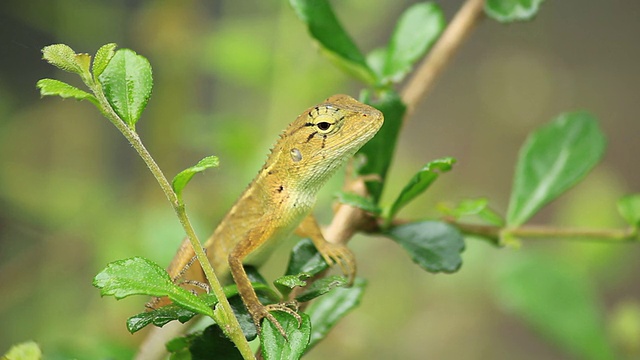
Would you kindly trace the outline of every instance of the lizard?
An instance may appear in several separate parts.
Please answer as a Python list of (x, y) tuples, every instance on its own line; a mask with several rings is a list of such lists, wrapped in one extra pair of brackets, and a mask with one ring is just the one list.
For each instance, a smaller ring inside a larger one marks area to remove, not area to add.
[[(264, 318), (270, 321), (284, 334), (282, 327), (270, 312), (275, 310), (296, 313), (285, 304), (261, 304), (242, 265), (259, 266), (282, 240), (294, 233), (303, 237), (309, 237), (328, 265), (339, 265), (350, 280), (355, 277), (356, 267), (354, 255), (344, 244), (331, 243), (324, 238), (317, 222), (311, 213), (318, 191), (337, 169), (349, 159), (378, 132), (384, 122), (382, 112), (347, 95), (333, 95), (323, 102), (304, 111), (283, 131), (258, 174), (223, 218), (213, 233), (203, 245), (216, 274), (221, 279), (230, 273), (241, 297), (259, 332)], [(185, 238), (167, 271), (172, 278), (182, 277), (198, 283), (206, 280), (199, 264), (187, 265), (195, 255), (189, 241)]]

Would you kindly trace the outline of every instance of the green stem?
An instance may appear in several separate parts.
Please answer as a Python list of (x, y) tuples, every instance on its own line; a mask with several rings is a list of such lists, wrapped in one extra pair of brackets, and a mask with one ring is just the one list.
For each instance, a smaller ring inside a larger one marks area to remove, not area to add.
[(559, 228), (547, 226), (523, 226), (515, 228), (503, 228), (498, 226), (463, 223), (452, 219), (444, 219), (459, 229), (464, 233), (470, 235), (476, 235), (487, 239), (496, 245), (502, 245), (501, 240), (504, 236), (525, 239), (558, 239), (577, 240), (618, 243), (638, 241), (638, 230), (634, 228), (620, 229), (592, 229), (570, 228)]
[(101, 87), (93, 84), (87, 83), (95, 95), (100, 105), (100, 110), (125, 137), (138, 153), (154, 176), (171, 204), (183, 227), (213, 292), (216, 296), (222, 311), (214, 311), (214, 320), (237, 347), (244, 359), (256, 359), (247, 341), (226, 297), (222, 286), (215, 275), (202, 246), (189, 220), (184, 207), (180, 202), (171, 185), (157, 164), (143, 144), (137, 133), (132, 129), (116, 114), (103, 93)]
[(549, 239), (560, 238), (574, 240), (582, 240), (608, 242), (628, 242), (637, 240), (637, 232), (634, 228), (620, 229), (592, 229), (570, 228), (558, 228), (543, 226), (523, 226), (516, 228), (503, 230), (508, 234), (517, 237), (532, 239)]

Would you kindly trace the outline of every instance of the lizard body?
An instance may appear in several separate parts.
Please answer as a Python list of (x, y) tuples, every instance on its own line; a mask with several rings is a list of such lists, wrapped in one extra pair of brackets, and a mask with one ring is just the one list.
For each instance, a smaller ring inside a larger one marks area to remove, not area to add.
[[(325, 240), (314, 218), (310, 215), (318, 191), (336, 170), (350, 158), (379, 130), (383, 122), (383, 116), (381, 112), (346, 95), (334, 95), (322, 103), (308, 109), (286, 128), (273, 148), (266, 162), (256, 177), (239, 198), (204, 245), (209, 259), (218, 277), (222, 279), (230, 273), (238, 287), (242, 299), (259, 330), (261, 320), (266, 317), (282, 330), (269, 311), (293, 311), (281, 304), (265, 305), (260, 303), (243, 268), (243, 264), (259, 265), (276, 245), (294, 232), (311, 238), (319, 252), (330, 265), (338, 263), (351, 279), (355, 274), (355, 260), (350, 250), (343, 245), (330, 243)], [(186, 238), (167, 271), (174, 278), (180, 275), (189, 280), (205, 281), (201, 267), (196, 263), (184, 272), (188, 263), (195, 255)]]

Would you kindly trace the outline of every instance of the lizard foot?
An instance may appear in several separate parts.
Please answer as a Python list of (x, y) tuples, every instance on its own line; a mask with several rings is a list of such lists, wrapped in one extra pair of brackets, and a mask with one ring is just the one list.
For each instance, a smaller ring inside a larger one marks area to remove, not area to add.
[(317, 250), (320, 252), (324, 259), (330, 266), (339, 265), (343, 273), (349, 280), (349, 285), (352, 285), (354, 281), (356, 272), (356, 264), (355, 257), (351, 251), (346, 245), (327, 242)]
[(254, 322), (259, 334), (261, 331), (261, 321), (266, 318), (269, 321), (275, 326), (280, 334), (287, 340), (287, 335), (279, 321), (269, 312), (274, 311), (280, 311), (285, 312), (293, 316), (298, 321), (298, 328), (302, 322), (302, 318), (297, 312), (297, 302), (288, 302), (286, 303), (264, 305), (261, 304), (250, 310)]

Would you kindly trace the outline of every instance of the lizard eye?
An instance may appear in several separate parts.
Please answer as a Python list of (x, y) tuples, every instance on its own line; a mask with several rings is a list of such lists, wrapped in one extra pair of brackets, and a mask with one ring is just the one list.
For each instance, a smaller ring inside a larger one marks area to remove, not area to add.
[(333, 124), (329, 123), (330, 122), (322, 121), (324, 122), (320, 122), (316, 125), (319, 130), (325, 132), (329, 130)]
[(316, 124), (316, 126), (319, 132), (325, 134), (330, 132), (333, 131), (334, 124), (327, 121), (322, 121)]

